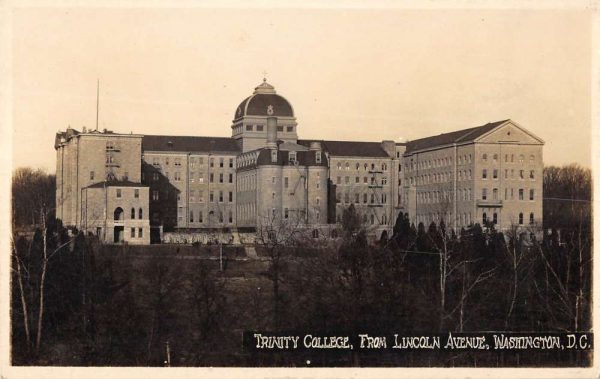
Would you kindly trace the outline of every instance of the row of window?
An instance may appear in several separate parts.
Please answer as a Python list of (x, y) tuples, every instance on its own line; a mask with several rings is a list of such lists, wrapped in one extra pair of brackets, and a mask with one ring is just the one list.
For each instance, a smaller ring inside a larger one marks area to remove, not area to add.
[[(388, 221), (388, 217), (385, 213), (380, 216), (373, 213), (369, 214), (363, 213), (362, 218), (363, 225), (368, 223), (371, 225), (379, 224), (382, 225), (387, 225)], [(342, 222), (342, 216), (339, 212), (336, 216), (336, 220), (338, 224)]]
[[(504, 195), (504, 200), (514, 200), (514, 188), (505, 188)], [(499, 200), (498, 188), (492, 188), (492, 200)], [(525, 190), (521, 188), (518, 191), (518, 200), (525, 200)], [(488, 189), (483, 187), (481, 198), (483, 200), (488, 200)], [(530, 188), (529, 193), (529, 200), (531, 201), (535, 200), (535, 190)]]
[[(161, 165), (170, 166), (170, 157), (152, 157), (152, 165), (156, 167), (160, 167)], [(227, 159), (227, 167), (232, 168), (234, 167), (234, 158), (226, 158), (220, 157), (222, 158), (218, 158), (218, 167), (224, 168), (226, 164), (226, 159)], [(197, 165), (201, 167), (204, 163), (204, 157), (190, 157), (189, 162), (190, 168), (195, 168)], [(181, 167), (182, 163), (182, 158), (177, 157), (173, 159), (174, 166)], [(209, 167), (214, 168), (216, 162), (214, 157), (209, 158)]]
[[(497, 213), (493, 213), (492, 218), (490, 221), (488, 218), (487, 213), (484, 212), (482, 215), (482, 222), (484, 225), (490, 222), (494, 224), (498, 224), (498, 215)], [(518, 217), (518, 221), (519, 225), (523, 225), (524, 223), (524, 213), (520, 212)], [(534, 214), (533, 212), (529, 214), (529, 224), (535, 224), (535, 219)]]
[[(387, 185), (387, 177), (382, 177), (379, 182), (375, 177), (370, 177), (370, 182), (367, 176), (363, 177), (362, 176), (362, 180), (363, 184), (368, 184), (372, 186), (377, 186), (381, 185), (382, 186)], [(346, 176), (345, 175), (343, 184), (348, 185), (350, 185), (352, 180), (350, 176)], [(357, 176), (353, 179), (354, 184), (360, 184), (361, 180), (361, 177)], [(336, 182), (337, 186), (342, 184), (342, 177), (337, 175)]]
[[(452, 172), (443, 172), (441, 173), (424, 174), (416, 177), (410, 177), (410, 185), (422, 185), (432, 183), (439, 183), (450, 182), (452, 179)], [(459, 180), (466, 180), (471, 178), (471, 170), (467, 171), (459, 171)]]
[[(118, 188), (117, 190), (116, 188), (116, 197), (118, 198), (122, 198), (122, 189)], [(136, 188), (135, 190), (134, 188), (134, 198), (139, 198), (140, 192), (139, 192), (140, 190)]]
[[(132, 238), (136, 238), (136, 228), (132, 227), (130, 230), (130, 237)], [(137, 234), (137, 238), (143, 238), (143, 228), (137, 228), (138, 233)]]
[[(246, 124), (244, 128), (246, 132), (247, 131), (253, 131), (262, 132), (266, 129), (265, 128), (264, 124)], [(290, 125), (285, 126), (281, 125), (277, 125), (277, 131), (279, 132), (283, 132), (285, 127), (286, 132), (290, 133), (294, 132), (294, 126)], [(239, 125), (234, 128), (235, 133), (241, 133), (242, 131), (242, 125)]]
[[(362, 193), (362, 203), (367, 204), (367, 203), (374, 204), (387, 204), (387, 193), (378, 194), (374, 194)], [(348, 191), (343, 194), (343, 203), (348, 204), (352, 203), (357, 204), (361, 203), (361, 194), (359, 193), (350, 194)], [(342, 203), (342, 193), (337, 191), (336, 196), (336, 203)]]
[[(204, 191), (200, 190), (197, 193), (198, 196), (196, 197), (196, 190), (190, 190), (189, 195), (189, 202), (192, 203), (196, 202), (200, 203), (204, 203)], [(209, 202), (215, 202), (215, 192), (210, 190), (209, 195)], [(224, 202), (224, 192), (219, 190), (218, 195), (218, 202)], [(228, 192), (227, 200), (229, 203), (233, 203), (233, 191)]]
[[(442, 158), (431, 159), (417, 162), (411, 159), (409, 168), (412, 172), (416, 169), (423, 169), (443, 167), (450, 166), (453, 161), (453, 157), (446, 157)], [(471, 162), (471, 154), (468, 155), (469, 162)], [(462, 163), (462, 157), (459, 157), (459, 159)]]
[[(204, 214), (202, 210), (199, 210), (195, 213), (194, 210), (189, 210), (189, 223), (204, 223)], [(219, 223), (224, 223), (225, 219), (222, 211), (218, 211), (216, 215), (216, 219), (217, 219)], [(227, 219), (227, 223), (233, 223), (233, 213), (230, 209), (227, 213), (228, 215)], [(179, 219), (182, 219), (181, 213), (182, 213), (184, 208), (180, 207)]]
[[(370, 165), (367, 163), (362, 164), (358, 162), (356, 162), (356, 163), (352, 165), (356, 171), (361, 169), (361, 166), (365, 171), (369, 170), (370, 171), (387, 171), (388, 167), (388, 164), (384, 162), (379, 165), (375, 163), (370, 163)], [(342, 162), (337, 162), (337, 169), (340, 170), (344, 169), (349, 171), (351, 166), (350, 162), (345, 162), (343, 165)]]
[[(526, 175), (525, 170), (520, 170), (519, 169), (518, 174), (519, 179), (525, 179)], [(535, 180), (535, 170), (529, 170), (528, 177), (529, 179), (534, 180)], [(499, 173), (498, 169), (493, 169), (492, 172), (492, 178), (494, 179), (498, 179), (498, 175)], [(482, 173), (482, 179), (488, 179), (488, 170), (483, 168)], [(504, 172), (504, 179), (509, 179), (509, 169), (505, 169)], [(510, 169), (510, 179), (514, 179), (515, 177), (515, 171), (514, 169)]]
[[(504, 162), (507, 163), (514, 163), (515, 159), (515, 155), (513, 154), (505, 154), (504, 158)], [(499, 158), (499, 154), (493, 154), (492, 157), (492, 161), (493, 163), (497, 163)], [(524, 163), (525, 161), (525, 155), (521, 154), (518, 157), (518, 163)], [(488, 154), (483, 152), (482, 157), (482, 161), (484, 162), (488, 162)], [(532, 164), (535, 162), (535, 157), (533, 154), (529, 156), (529, 163)]]

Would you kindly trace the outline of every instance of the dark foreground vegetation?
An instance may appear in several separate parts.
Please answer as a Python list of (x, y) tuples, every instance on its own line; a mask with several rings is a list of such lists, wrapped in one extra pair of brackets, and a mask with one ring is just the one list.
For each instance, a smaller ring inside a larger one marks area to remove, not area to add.
[[(249, 259), (239, 249), (227, 248), (221, 272), (216, 248), (197, 246), (107, 246), (81, 234), (71, 238), (52, 217), (53, 197), (42, 191), (25, 200), (31, 205), (25, 209), (15, 207), (11, 277), (12, 357), (13, 365), (208, 366), (307, 366), (364, 366), (586, 366), (592, 363), (590, 351), (465, 352), (461, 353), (443, 351), (407, 352), (379, 351), (375, 353), (309, 351), (305, 352), (255, 353), (244, 350), (241, 337), (245, 330), (310, 332), (382, 330), (391, 333), (434, 333), (440, 331), (591, 331), (591, 225), (589, 171), (568, 166), (553, 179), (561, 183), (571, 177), (569, 169), (587, 180), (582, 192), (571, 192), (572, 186), (545, 188), (546, 194), (554, 190), (552, 203), (545, 205), (545, 215), (552, 214), (554, 229), (547, 238), (532, 240), (511, 230), (502, 235), (489, 226), (475, 225), (456, 236), (441, 225), (410, 225), (405, 214), (398, 217), (391, 239), (369, 247), (360, 220), (352, 206), (344, 212), (342, 242), (334, 246), (326, 241), (295, 241), (292, 247), (283, 248), (295, 231), (281, 228), (258, 240), (257, 251), (260, 259)], [(38, 180), (49, 180), (45, 174), (30, 171), (28, 175), (15, 176), (12, 201), (17, 201)]]

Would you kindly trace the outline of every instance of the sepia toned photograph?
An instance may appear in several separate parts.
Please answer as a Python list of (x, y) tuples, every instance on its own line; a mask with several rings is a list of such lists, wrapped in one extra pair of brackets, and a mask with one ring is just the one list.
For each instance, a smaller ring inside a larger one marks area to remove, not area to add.
[(200, 376), (206, 368), (260, 368), (258, 378), (370, 376), (369, 368), (396, 368), (385, 375), (419, 375), (406, 369), (455, 368), (488, 369), (447, 375), (479, 377), (506, 368), (547, 368), (549, 376), (597, 377), (594, 367), (592, 175), (597, 67), (593, 66), (597, 9), (587, 3), (529, 2), (527, 6), (495, 6), (491, 1), (470, 4), (411, 2), (221, 3), (197, 2), (112, 2), (3, 3), (3, 93), (6, 200), (2, 270), (2, 378), (27, 377), (27, 369), (71, 368), (82, 375), (97, 368), (124, 368), (131, 377), (142, 376), (141, 368), (156, 368), (156, 374)]

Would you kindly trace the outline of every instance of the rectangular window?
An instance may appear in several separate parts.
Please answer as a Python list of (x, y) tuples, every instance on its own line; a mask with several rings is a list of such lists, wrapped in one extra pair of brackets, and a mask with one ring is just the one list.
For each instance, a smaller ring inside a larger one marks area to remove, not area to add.
[(288, 177), (284, 177), (284, 188), (288, 189), (287, 188), (289, 187), (289, 179)]
[(367, 193), (364, 193), (363, 196), (363, 203), (367, 203), (368, 199), (368, 197)]
[(90, 180), (94, 180), (94, 171), (90, 171)]
[(529, 198), (529, 200), (534, 200), (534, 189), (530, 189)]
[(211, 173), (209, 175), (209, 182), (212, 183), (214, 182), (214, 175), (215, 174)]
[(487, 179), (487, 169), (483, 169), (482, 174), (482, 179)]
[(131, 238), (135, 238), (135, 229), (133, 226), (131, 229)]
[(341, 184), (341, 178), (339, 175), (336, 179), (336, 184)]
[(253, 129), (253, 125), (246, 125), (246, 131), (252, 131)]
[(350, 182), (350, 178), (347, 176), (345, 176), (345, 183), (347, 186)]
[(139, 198), (139, 189), (134, 189), (134, 196), (135, 198)]
[(484, 188), (482, 190), (482, 200), (487, 200), (487, 190), (488, 189)]
[(519, 189), (519, 200), (524, 200), (524, 191), (523, 189)]
[(493, 171), (493, 179), (497, 179), (498, 177), (498, 171), (499, 170), (495, 169)]
[(198, 183), (203, 183), (203, 173), (199, 173), (198, 176)]
[(233, 192), (231, 191), (229, 191), (228, 198), (228, 200), (230, 203), (233, 202)]
[(284, 218), (287, 219), (289, 218), (289, 210), (290, 209), (286, 208), (284, 210)]
[(293, 126), (287, 126), (286, 129), (287, 132), (293, 132), (294, 130)]
[(521, 170), (520, 169), (519, 174), (520, 179), (524, 179), (524, 170)]
[(530, 170), (529, 178), (533, 180), (535, 175), (534, 174), (534, 170)]
[(209, 196), (209, 200), (212, 204), (214, 201), (214, 192), (212, 191), (211, 190)]
[(202, 223), (203, 221), (203, 212), (201, 211), (199, 211), (198, 220), (199, 223)]
[(194, 217), (193, 210), (190, 210), (189, 217), (189, 222), (193, 223), (194, 221)]
[(283, 126), (277, 126), (277, 131), (279, 132), (283, 132)]
[(229, 161), (229, 168), (233, 168), (233, 158), (230, 158)]
[(256, 131), (262, 132), (264, 128), (264, 126), (262, 125), (256, 125)]
[(121, 198), (122, 196), (122, 191), (121, 189), (117, 189), (116, 192), (116, 196), (117, 198)]
[(219, 202), (223, 202), (223, 191), (219, 191)]
[(321, 163), (321, 152), (319, 151), (318, 150), (315, 154), (316, 163), (319, 164)]
[(224, 158), (220, 158), (219, 161), (219, 167), (222, 168), (224, 167)]
[(210, 158), (209, 164), (211, 168), (214, 167), (214, 158)]
[(498, 200), (498, 190), (499, 189), (495, 188), (493, 190), (493, 200)]
[(223, 183), (223, 173), (220, 173), (219, 176), (219, 183)]
[(143, 228), (138, 228), (138, 238), (142, 238), (143, 236)]

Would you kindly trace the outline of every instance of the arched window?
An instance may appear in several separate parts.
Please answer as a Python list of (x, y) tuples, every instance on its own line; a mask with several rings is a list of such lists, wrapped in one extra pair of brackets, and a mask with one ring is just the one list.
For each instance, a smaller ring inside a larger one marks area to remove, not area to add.
[(135, 209), (133, 208), (131, 208), (131, 219), (135, 219)]
[(482, 156), (483, 161), (486, 162), (487, 162), (487, 155), (485, 152)]
[(482, 221), (484, 226), (487, 222), (487, 214), (484, 212), (482, 216)]
[(123, 213), (124, 213), (122, 208), (121, 207), (117, 207), (114, 212), (114, 220), (123, 220)]
[(141, 219), (143, 218), (143, 211), (141, 207), (140, 207), (138, 211), (138, 218)]
[(529, 218), (529, 222), (530, 224), (534, 224), (534, 213), (530, 213)]
[(498, 217), (497, 213), (493, 213), (493, 223), (496, 224), (498, 223)]
[(529, 160), (530, 163), (533, 164), (535, 160), (535, 159), (534, 155), (530, 155)]
[(522, 225), (523, 223), (523, 213), (519, 213), (519, 224)]

